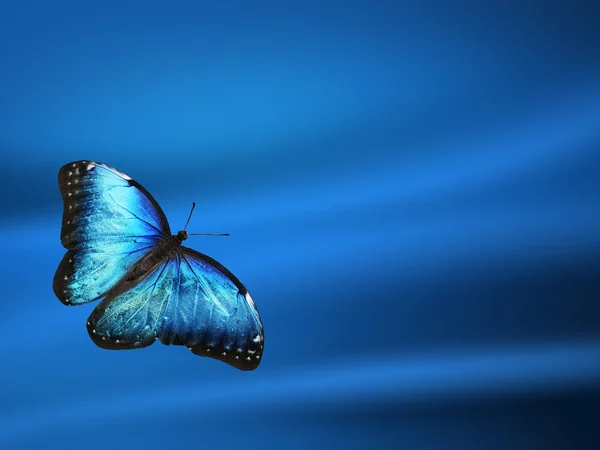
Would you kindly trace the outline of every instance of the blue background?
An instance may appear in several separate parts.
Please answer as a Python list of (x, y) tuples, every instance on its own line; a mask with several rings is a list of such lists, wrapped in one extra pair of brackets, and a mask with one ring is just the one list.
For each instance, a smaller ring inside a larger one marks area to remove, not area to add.
[[(0, 448), (117, 449), (230, 448), (577, 449), (600, 448), (600, 35), (599, 9), (572, 2), (370, 2), (118, 2), (4, 0), (0, 5), (0, 100), (2, 296), (0, 303)], [(66, 309), (53, 295), (51, 281), (64, 250), (59, 241), (62, 206), (56, 176), (64, 162), (88, 158), (112, 165), (142, 183), (162, 205), (175, 231), (183, 226), (192, 201), (198, 204), (190, 232), (231, 232), (230, 238), (195, 237), (188, 245), (221, 261), (246, 284), (259, 306), (267, 337), (263, 362), (255, 372), (244, 373), (211, 359), (193, 357), (185, 348), (156, 345), (143, 350), (118, 352), (97, 349), (88, 337), (84, 324), (95, 304)]]

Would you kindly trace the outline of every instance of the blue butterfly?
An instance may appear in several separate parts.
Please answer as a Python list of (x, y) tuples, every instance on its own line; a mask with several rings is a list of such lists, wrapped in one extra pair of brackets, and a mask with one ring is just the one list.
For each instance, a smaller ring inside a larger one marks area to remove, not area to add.
[(188, 235), (185, 229), (172, 236), (165, 214), (156, 201), (141, 185), (123, 173), (104, 164), (88, 161), (77, 161), (60, 168), (58, 181), (64, 204), (61, 235), (61, 243), (67, 250), (55, 274), (53, 290), (64, 305), (78, 305), (102, 299), (87, 321), (88, 333), (95, 344), (105, 349), (131, 349), (149, 346), (158, 339), (164, 344), (184, 345), (196, 355), (212, 357), (242, 370), (254, 370), (261, 361), (264, 340), (263, 327), (255, 304), (247, 290), (235, 276), (214, 259), (181, 245)]

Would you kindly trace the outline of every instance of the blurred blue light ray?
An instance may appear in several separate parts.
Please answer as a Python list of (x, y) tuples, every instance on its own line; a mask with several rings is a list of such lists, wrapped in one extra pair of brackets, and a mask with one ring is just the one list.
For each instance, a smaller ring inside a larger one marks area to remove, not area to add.
[[(550, 112), (534, 118), (527, 124), (512, 124), (512, 128), (496, 131), (491, 135), (484, 135), (475, 141), (473, 136), (464, 139), (463, 143), (444, 143), (442, 148), (426, 158), (415, 157), (412, 161), (387, 156), (384, 161), (370, 160), (359, 166), (340, 166), (336, 173), (316, 171), (309, 175), (302, 172), (301, 177), (310, 177), (310, 184), (296, 178), (279, 184), (275, 192), (262, 191), (246, 195), (243, 201), (253, 207), (242, 218), (249, 222), (301, 218), (317, 214), (336, 214), (341, 210), (349, 209), (357, 212), (370, 205), (418, 203), (435, 196), (478, 189), (526, 176), (533, 171), (537, 173), (557, 167), (574, 158), (582, 151), (588, 152), (585, 144), (600, 140), (600, 94), (591, 96), (588, 92), (584, 100), (570, 99), (558, 105)], [(231, 205), (225, 198), (219, 210), (219, 220), (227, 221), (234, 213), (238, 217), (239, 205)], [(410, 152), (427, 155), (432, 152), (417, 148)]]
[(73, 416), (80, 422), (94, 420), (98, 427), (104, 420), (121, 420), (131, 416), (159, 416), (163, 414), (210, 411), (214, 415), (234, 409), (239, 412), (247, 409), (254, 410), (259, 403), (261, 414), (270, 409), (292, 408), (297, 409), (313, 404), (322, 404), (325, 398), (329, 405), (385, 402), (392, 402), (409, 407), (423, 403), (443, 403), (455, 401), (488, 401), (493, 398), (520, 395), (534, 396), (559, 390), (596, 386), (600, 385), (600, 341), (585, 342), (567, 342), (526, 347), (447, 351), (438, 355), (423, 355), (411, 358), (374, 359), (357, 356), (353, 361), (339, 361), (326, 367), (310, 368), (303, 367), (247, 380), (243, 384), (201, 383), (183, 386), (171, 385), (150, 390), (133, 389), (131, 393), (116, 397), (95, 398), (15, 412), (2, 418), (0, 440), (9, 441), (34, 429), (39, 432), (48, 427), (59, 426)]
[[(349, 227), (328, 231), (327, 245), (323, 246), (317, 236), (325, 231), (319, 228), (306, 231), (292, 225), (274, 234), (272, 228), (267, 243), (259, 225), (243, 226), (245, 218), (241, 217), (227, 229), (231, 231), (242, 230), (246, 238), (253, 236), (254, 243), (244, 243), (253, 256), (250, 262), (236, 253), (237, 247), (227, 243), (215, 244), (223, 255), (228, 255), (225, 261), (235, 264), (247, 278), (268, 281), (271, 271), (265, 271), (264, 267), (277, 267), (281, 270), (301, 266), (304, 274), (311, 273), (311, 281), (343, 279), (347, 276), (345, 270), (363, 264), (374, 267), (384, 267), (391, 262), (404, 266), (402, 277), (431, 277), (439, 270), (460, 262), (479, 264), (480, 260), (509, 259), (525, 261), (560, 254), (566, 249), (573, 252), (600, 248), (600, 239), (596, 231), (600, 228), (600, 218), (594, 201), (560, 204), (554, 200), (543, 204), (538, 203), (535, 210), (528, 204), (512, 206), (509, 210), (479, 209), (426, 220), (414, 220), (402, 217), (382, 223), (368, 223), (358, 228)], [(4, 250), (14, 261), (22, 251), (27, 256), (35, 251), (54, 255), (56, 261), (60, 260), (63, 251), (55, 246), (44, 231), (44, 226), (29, 222), (22, 232), (31, 237), (27, 242), (13, 240), (7, 243)], [(26, 326), (42, 331), (48, 326), (45, 316), (31, 317), (24, 311), (19, 321), (17, 310), (10, 313), (9, 326), (0, 332), (9, 335)], [(34, 298), (44, 291), (44, 287), (37, 284), (25, 289)], [(293, 269), (279, 282), (287, 281), (292, 287), (296, 283)], [(369, 258), (365, 263), (356, 262), (351, 256), (357, 253)], [(59, 317), (66, 312), (54, 305), (52, 314)], [(203, 241), (199, 239), (189, 244), (203, 250)], [(317, 253), (320, 265), (311, 265)], [(14, 229), (3, 229), (7, 235), (16, 233)], [(231, 208), (238, 211), (244, 207), (242, 203)], [(17, 277), (20, 272), (19, 266), (15, 268)], [(323, 265), (329, 265), (329, 270), (323, 270)], [(349, 256), (340, 262), (341, 255)], [(293, 235), (293, 244), (287, 240)], [(280, 245), (283, 238), (287, 245)], [(51, 278), (46, 277), (50, 287)]]
[[(599, 397), (600, 281), (600, 208), (600, 107), (597, 10), (577, 4), (570, 8), (519, 2), (447, 7), (427, 3), (345, 4), (225, 5), (145, 3), (88, 5), (69, 1), (57, 4), (0, 3), (0, 145), (3, 151), (0, 177), (3, 299), (0, 303), (0, 356), (5, 363), (0, 390), (0, 448), (109, 448), (118, 443), (150, 449), (196, 445), (278, 448), (430, 448), (459, 449), (599, 448), (593, 413)], [(192, 359), (186, 349), (160, 346), (133, 352), (106, 352), (96, 348), (86, 335), (85, 322), (94, 305), (66, 309), (52, 294), (51, 280), (64, 251), (59, 242), (61, 204), (55, 176), (59, 166), (73, 159), (95, 159), (114, 165), (136, 179), (158, 199), (175, 230), (184, 224), (192, 200), (199, 206), (191, 225), (193, 232), (230, 232), (230, 239), (195, 238), (187, 244), (219, 260), (246, 284), (257, 301), (266, 329), (265, 359), (257, 372), (242, 375), (208, 359)]]

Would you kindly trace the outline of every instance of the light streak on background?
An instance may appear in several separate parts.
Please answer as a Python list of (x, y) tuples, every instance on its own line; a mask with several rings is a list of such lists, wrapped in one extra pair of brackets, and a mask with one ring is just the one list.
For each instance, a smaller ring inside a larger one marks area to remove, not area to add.
[[(53, 3), (4, 2), (0, 7), (0, 103), (2, 284), (1, 317), (0, 448), (136, 448), (153, 449), (198, 447), (471, 449), (598, 448), (597, 422), (600, 400), (600, 37), (598, 10), (571, 2), (568, 8), (530, 2), (446, 6), (428, 2), (262, 3), (207, 6), (191, 2)], [(243, 374), (215, 361), (192, 357), (184, 348), (157, 346), (138, 351), (110, 352), (97, 349), (86, 335), (85, 322), (93, 305), (66, 309), (52, 294), (51, 281), (63, 251), (59, 242), (61, 201), (55, 179), (60, 165), (81, 158), (109, 163), (135, 178), (159, 200), (175, 231), (184, 225), (192, 200), (198, 203), (190, 231), (232, 233), (228, 239), (193, 238), (189, 245), (220, 260), (240, 278), (255, 297), (265, 326), (265, 356), (258, 371)]]

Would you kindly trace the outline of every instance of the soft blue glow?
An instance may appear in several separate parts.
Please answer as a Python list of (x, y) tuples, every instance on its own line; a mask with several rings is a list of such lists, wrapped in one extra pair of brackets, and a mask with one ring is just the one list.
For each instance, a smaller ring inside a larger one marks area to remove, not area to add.
[(0, 440), (8, 441), (28, 432), (32, 425), (26, 418), (35, 417), (36, 430), (58, 426), (66, 415), (76, 415), (80, 421), (102, 420), (102, 411), (111, 411), (112, 420), (125, 420), (132, 416), (140, 418), (176, 414), (196, 414), (202, 411), (225, 414), (232, 410), (245, 414), (252, 414), (257, 405), (261, 404), (261, 412), (276, 412), (290, 407), (303, 408), (320, 405), (324, 396), (335, 407), (354, 407), (374, 402), (393, 403), (406, 407), (422, 404), (443, 404), (503, 397), (536, 396), (595, 384), (600, 374), (600, 342), (571, 342), (566, 344), (528, 346), (524, 348), (496, 348), (493, 353), (474, 349), (408, 358), (390, 358), (385, 364), (379, 359), (365, 360), (362, 367), (356, 368), (354, 362), (341, 362), (335, 365), (327, 364), (295, 371), (283, 371), (235, 385), (225, 391), (214, 381), (201, 386), (196, 384), (171, 386), (150, 393), (134, 388), (128, 394), (82, 402), (78, 401), (53, 406), (53, 410), (22, 411), (15, 417), (4, 417), (6, 427)]
[[(104, 449), (120, 446), (150, 450), (192, 447), (286, 449), (354, 448), (463, 449), (600, 448), (595, 421), (599, 388), (600, 268), (600, 33), (597, 7), (516, 1), (445, 6), (439, 2), (308, 2), (289, 3), (113, 2), (3, 2), (0, 6), (0, 169), (2, 262), (0, 425), (0, 448)], [(63, 163), (81, 159), (99, 160), (121, 169), (148, 189), (164, 209), (174, 231), (183, 227), (193, 200), (198, 204), (188, 232), (231, 232), (230, 238), (191, 237), (185, 244), (220, 261), (244, 282), (260, 309), (267, 341), (260, 368), (247, 374), (207, 358), (193, 358), (185, 348), (156, 345), (136, 351), (110, 352), (95, 347), (84, 326), (95, 304), (66, 308), (52, 295), (52, 276), (65, 251), (59, 243), (62, 205), (55, 179)]]

